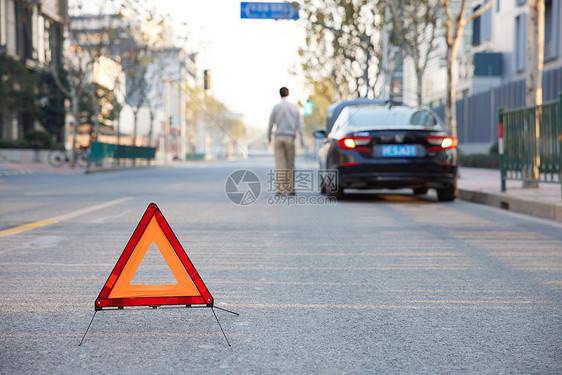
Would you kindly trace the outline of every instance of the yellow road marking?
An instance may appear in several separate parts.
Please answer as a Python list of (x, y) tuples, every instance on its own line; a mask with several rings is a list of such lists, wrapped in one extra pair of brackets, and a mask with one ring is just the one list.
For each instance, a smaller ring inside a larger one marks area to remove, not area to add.
[(29, 230), (49, 225), (54, 224), (59, 222), (60, 221), (52, 220), (42, 220), (22, 225), (8, 229), (0, 231), (0, 236), (10, 236), (18, 234), (23, 232)]
[(74, 218), (83, 215), (106, 208), (110, 206), (118, 204), (133, 199), (130, 197), (126, 197), (124, 198), (118, 199), (100, 204), (98, 204), (82, 209), (66, 214), (60, 215), (46, 220), (42, 220), (31, 223), (26, 224), (0, 231), (0, 236), (10, 236), (18, 234), (23, 232), (29, 230), (49, 225)]

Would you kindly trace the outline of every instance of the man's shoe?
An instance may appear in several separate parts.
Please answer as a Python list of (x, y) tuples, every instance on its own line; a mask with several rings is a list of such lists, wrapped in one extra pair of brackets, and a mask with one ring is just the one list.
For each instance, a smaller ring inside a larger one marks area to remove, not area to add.
[(296, 196), (296, 193), (294, 192), (292, 192), (287, 195), (291, 196)]

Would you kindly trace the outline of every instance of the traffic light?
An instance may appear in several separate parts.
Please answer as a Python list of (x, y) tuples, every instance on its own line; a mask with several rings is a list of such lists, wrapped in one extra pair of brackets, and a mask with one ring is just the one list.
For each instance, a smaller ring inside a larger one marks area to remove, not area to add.
[(211, 87), (211, 79), (210, 70), (204, 70), (204, 90), (209, 90)]
[(306, 115), (310, 115), (312, 113), (313, 107), (312, 102), (311, 104), (310, 100), (306, 100), (308, 101), (304, 104), (304, 112)]

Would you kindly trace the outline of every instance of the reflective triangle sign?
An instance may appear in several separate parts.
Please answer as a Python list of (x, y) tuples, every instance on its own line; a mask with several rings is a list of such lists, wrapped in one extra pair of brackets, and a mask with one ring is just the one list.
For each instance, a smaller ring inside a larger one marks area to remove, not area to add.
[[(151, 203), (139, 223), (127, 245), (95, 302), (96, 311), (111, 307), (138, 306), (180, 305), (205, 305), (209, 307), (213, 307), (213, 298), (206, 287), (187, 255), (156, 204)], [(158, 248), (177, 282), (173, 284), (159, 285), (140, 285), (131, 283), (133, 278), (148, 250), (154, 244)]]

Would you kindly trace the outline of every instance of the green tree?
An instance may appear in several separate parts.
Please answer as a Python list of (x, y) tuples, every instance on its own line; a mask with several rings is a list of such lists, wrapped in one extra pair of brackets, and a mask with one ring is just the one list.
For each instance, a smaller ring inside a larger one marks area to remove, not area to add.
[(93, 83), (87, 88), (93, 92), (86, 92), (79, 97), (78, 112), (78, 122), (81, 124), (91, 124), (97, 121), (100, 124), (108, 126), (112, 125), (112, 121), (120, 114), (114, 110), (119, 107), (114, 91), (96, 83)]
[(36, 104), (35, 97), (37, 86), (36, 78), (28, 70), (25, 65), (5, 53), (0, 53), (0, 113), (5, 116), (5, 122), (11, 124), (15, 115), (24, 112), (33, 113), (36, 109)]
[[(50, 72), (46, 71), (41, 71), (36, 74), (38, 89), (37, 98), (39, 105), (36, 113), (36, 117), (46, 131), (55, 137), (57, 142), (63, 142), (66, 113), (65, 102), (66, 97), (62, 91), (57, 88), (54, 75)], [(63, 85), (68, 88), (68, 84), (65, 71), (61, 68), (58, 74)]]

